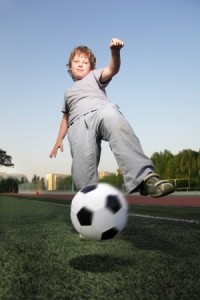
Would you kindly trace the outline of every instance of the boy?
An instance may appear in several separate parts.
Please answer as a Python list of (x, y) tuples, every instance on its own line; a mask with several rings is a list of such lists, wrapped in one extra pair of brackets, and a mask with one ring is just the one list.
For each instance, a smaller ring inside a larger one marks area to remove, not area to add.
[(72, 174), (75, 185), (78, 190), (91, 183), (97, 183), (98, 179), (98, 167), (101, 151), (101, 140), (108, 141), (119, 167), (122, 172), (125, 186), (128, 193), (139, 191), (141, 195), (150, 195), (153, 197), (160, 197), (172, 193), (174, 190), (173, 186), (167, 180), (162, 180), (158, 175), (154, 173), (154, 167), (153, 163), (144, 153), (141, 147), (140, 143), (133, 130), (120, 111), (118, 107), (107, 99), (105, 88), (110, 82), (113, 76), (117, 74), (120, 68), (120, 51), (124, 44), (120, 39), (113, 38), (110, 44), (111, 56), (110, 63), (103, 69), (95, 70), (96, 59), (91, 50), (85, 46), (80, 46), (76, 48), (71, 52), (67, 66), (69, 73), (74, 81), (74, 85), (66, 91), (64, 105), (62, 110), (63, 115), (56, 143), (50, 154), (50, 157), (56, 157), (58, 149), (63, 150), (63, 144), (62, 142), (67, 133), (70, 146), (72, 158)]

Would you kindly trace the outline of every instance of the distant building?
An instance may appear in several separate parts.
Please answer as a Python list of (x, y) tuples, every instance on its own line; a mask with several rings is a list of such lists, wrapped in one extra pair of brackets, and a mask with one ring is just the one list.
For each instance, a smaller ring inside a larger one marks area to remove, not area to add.
[(105, 171), (102, 171), (98, 173), (98, 178), (101, 179), (108, 176), (116, 175), (117, 174)]
[(67, 175), (65, 174), (47, 174), (46, 177), (46, 186), (48, 191), (53, 191), (57, 190), (59, 183), (60, 180), (66, 178)]

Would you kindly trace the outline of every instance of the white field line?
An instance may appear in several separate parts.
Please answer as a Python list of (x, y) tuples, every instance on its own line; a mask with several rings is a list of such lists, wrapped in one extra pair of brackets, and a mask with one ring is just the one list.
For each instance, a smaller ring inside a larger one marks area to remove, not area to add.
[[(168, 221), (177, 222), (191, 223), (196, 224), (200, 224), (200, 222), (196, 220), (192, 220), (175, 218), (165, 217), (149, 215), (139, 214), (138, 214), (131, 213), (127, 215), (131, 217), (136, 217), (152, 219), (164, 220)], [(35, 200), (31, 200), (33, 202), (38, 203), (49, 204), (59, 206), (71, 207), (70, 206), (69, 204), (64, 204), (48, 202), (44, 202)], [(30, 200), (26, 200), (29, 201), (31, 201)]]
[(130, 214), (129, 215), (129, 216), (134, 217), (146, 218), (151, 219), (166, 220), (166, 221), (179, 222), (189, 223), (200, 224), (200, 222), (196, 220), (192, 220), (175, 218), (166, 217), (156, 216), (150, 215), (136, 214), (132, 213)]

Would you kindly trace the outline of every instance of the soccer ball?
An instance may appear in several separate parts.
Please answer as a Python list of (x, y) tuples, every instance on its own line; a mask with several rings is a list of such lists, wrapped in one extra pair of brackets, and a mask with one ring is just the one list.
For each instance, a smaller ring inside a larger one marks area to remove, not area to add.
[(104, 240), (111, 239), (116, 236), (119, 232), (123, 230), (127, 222), (128, 206), (125, 198), (122, 193), (112, 186), (103, 182), (98, 184), (91, 184), (86, 186), (79, 191), (72, 200), (71, 207), (71, 211), (70, 215), (72, 223), (77, 232), (87, 239), (92, 240)]

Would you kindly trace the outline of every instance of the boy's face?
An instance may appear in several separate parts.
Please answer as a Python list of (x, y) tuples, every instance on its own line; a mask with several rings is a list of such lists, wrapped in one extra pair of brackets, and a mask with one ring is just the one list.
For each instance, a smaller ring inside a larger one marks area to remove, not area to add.
[(85, 54), (83, 53), (79, 53), (75, 55), (71, 62), (71, 67), (70, 69), (72, 74), (75, 81), (79, 80), (83, 78), (90, 72), (91, 68), (91, 66), (89, 60)]

